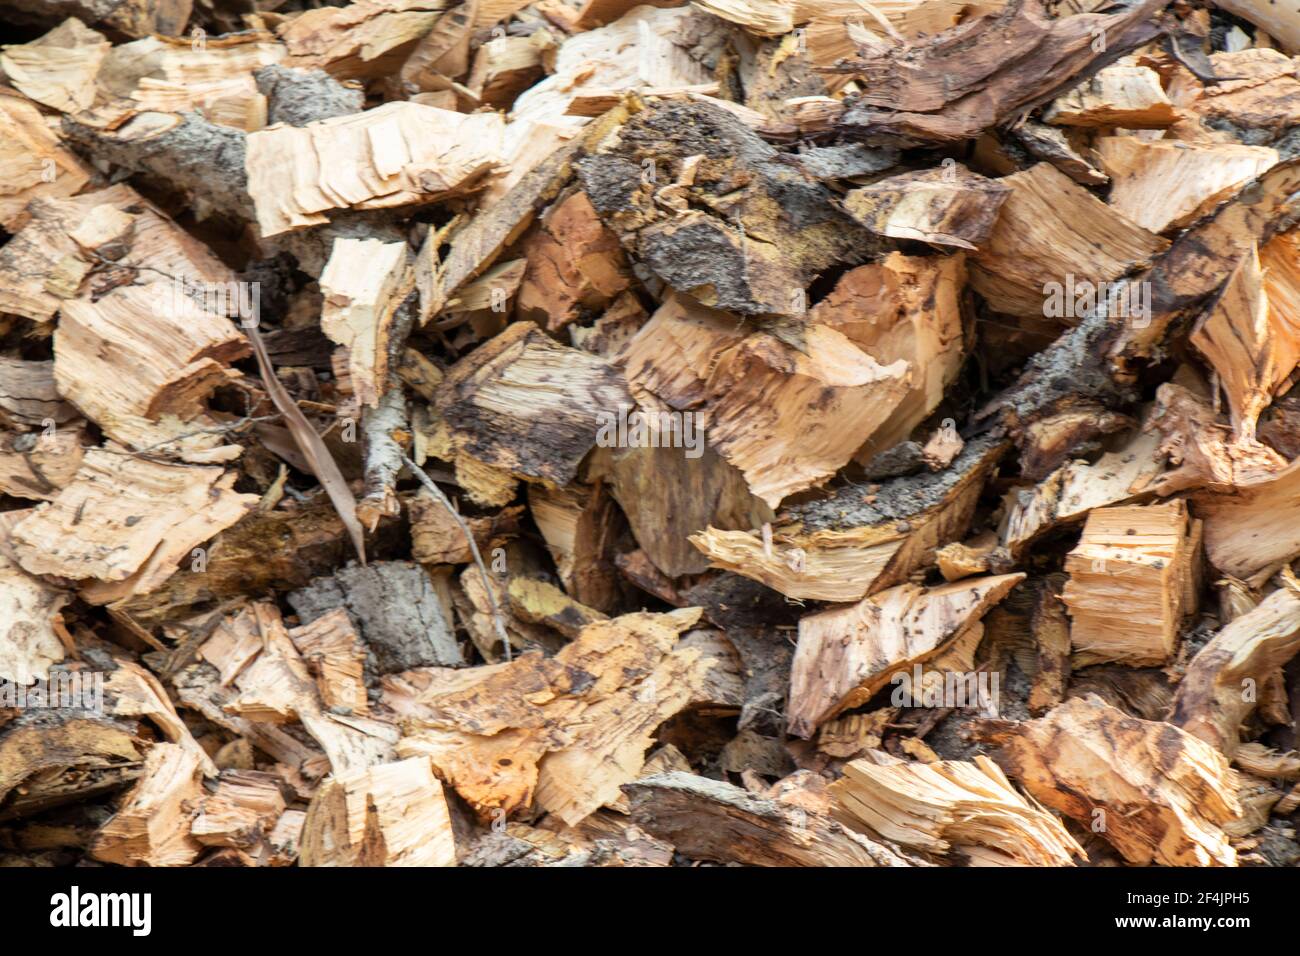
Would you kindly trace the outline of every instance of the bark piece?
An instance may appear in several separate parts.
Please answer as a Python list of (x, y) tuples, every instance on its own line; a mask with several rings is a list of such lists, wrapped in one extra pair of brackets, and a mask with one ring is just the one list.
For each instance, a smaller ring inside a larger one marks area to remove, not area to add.
[(1102, 167), (1113, 183), (1107, 203), (1129, 221), (1154, 233), (1162, 233), (1189, 225), (1278, 161), (1278, 152), (1268, 147), (1231, 144), (1192, 144), (1175, 141), (1144, 141), (1132, 136), (1099, 138), (1097, 148)]
[(1167, 723), (1130, 718), (1093, 695), (1067, 701), (1040, 719), (994, 726), (983, 736), (1000, 746), (997, 762), (1038, 801), (1096, 830), (1133, 865), (1234, 866), (1238, 860), (1223, 828), (1241, 815), (1233, 774), (1226, 759), (1209, 745)]
[[(619, 236), (632, 255), (679, 292), (690, 295), (706, 306), (749, 314), (802, 314), (799, 296), (814, 276), (832, 265), (875, 248), (869, 234), (835, 206), (825, 188), (779, 160), (779, 154), (730, 113), (704, 103), (667, 101), (638, 113), (622, 127), (617, 145), (579, 164), (582, 184), (596, 211)], [(680, 192), (680, 202), (667, 202), (665, 188)]]
[(830, 787), (836, 818), (853, 828), (861, 828), (901, 845), (940, 856), (953, 856), (975, 866), (1069, 866), (1087, 857), (1083, 849), (1057, 819), (1019, 793), (990, 759), (977, 755), (973, 761), (941, 761), (925, 764), (901, 762), (875, 752), (875, 759), (858, 759), (847, 765), (844, 776)]
[(1069, 275), (1090, 283), (1110, 282), (1147, 264), (1168, 246), (1163, 240), (1125, 218), (1047, 163), (1042, 163), (998, 181), (1013, 189), (1005, 201), (989, 241), (971, 260), (971, 283), (994, 310), (1012, 315), (1079, 319), (1084, 316), (1049, 300), (1049, 291), (1054, 284), (1058, 299)]
[(845, 206), (856, 220), (878, 234), (901, 239), (910, 239), (974, 250), (988, 241), (1002, 204), (1012, 189), (1007, 185), (972, 173), (963, 167), (952, 165), (940, 169), (901, 174), (849, 192), (845, 197)]
[(452, 369), (438, 392), (438, 409), (453, 430), (456, 447), (483, 462), (517, 476), (564, 486), (571, 482), (583, 457), (596, 442), (602, 415), (616, 414), (620, 406), (632, 406), (616, 369), (595, 356), (556, 344), (529, 322), (519, 322), (478, 349)]
[(334, 777), (321, 786), (308, 808), (301, 836), (301, 866), (453, 866), (456, 862), (456, 849), (451, 820), (441, 785), (428, 758), (415, 757)]
[(328, 222), (328, 213), (345, 209), (371, 210), (438, 201), (482, 187), (484, 178), (502, 166), (502, 121), (494, 114), (462, 114), (407, 102), (392, 102), (359, 114), (316, 121), (305, 127), (281, 126), (248, 134), (245, 169), (261, 235), (267, 237)]
[(1265, 598), (1258, 606), (1229, 622), (1192, 659), (1175, 698), (1170, 722), (1217, 748), (1230, 758), (1238, 751), (1241, 736), (1240, 729), (1259, 704), (1265, 683), (1300, 650), (1300, 597), (1292, 587), (1284, 587)]
[(1159, 504), (1106, 507), (1091, 511), (1077, 547), (1066, 556), (1065, 568), (1071, 577), (1061, 597), (1071, 614), (1070, 640), (1079, 666), (1107, 661), (1136, 665), (1163, 664), (1172, 654), (1183, 618), (1195, 611), (1194, 570), (1200, 543), (1199, 523), (1189, 519), (1185, 502), (1177, 500)]
[(966, 580), (928, 590), (909, 584), (886, 590), (857, 604), (802, 617), (799, 626), (799, 639), (792, 668), (790, 698), (787, 708), (789, 733), (806, 738), (811, 737), (817, 726), (843, 712), (864, 704), (891, 681), (893, 675), (938, 656), (977, 626), (980, 618), (1024, 577), (1021, 573)]
[(366, 645), (375, 655), (378, 673), (385, 674), (425, 665), (454, 666), (463, 664), (463, 656), (455, 640), (443, 607), (425, 571), (411, 562), (377, 562), (366, 566), (352, 566), (339, 570), (332, 577), (316, 579), (308, 587), (289, 593), (289, 602), (305, 623), (311, 623), (337, 608), (345, 608)]
[(886, 48), (866, 58), (847, 61), (839, 69), (861, 75), (865, 91), (845, 112), (839, 126), (849, 135), (866, 140), (903, 143), (948, 143), (976, 137), (984, 130), (1067, 87), (1074, 80), (1150, 41), (1158, 32), (1154, 16), (1164, 5), (1163, 0), (1145, 0), (1122, 7), (1115, 13), (1045, 19), (1043, 6), (1035, 0), (1013, 0), (995, 17), (975, 18), (925, 41)]
[(678, 770), (644, 778), (623, 787), (630, 798), (633, 819), (645, 830), (673, 844), (682, 853), (690, 858), (752, 866), (909, 866), (913, 863), (884, 842), (876, 842), (826, 817), (775, 800), (754, 796), (735, 786)]
[(159, 586), (177, 570), (177, 562), (219, 532), (235, 524), (258, 498), (233, 492), (235, 476), (213, 468), (157, 464), (99, 450), (87, 451), (76, 479), (51, 502), (40, 505), (13, 530), (14, 549), (22, 566), (33, 574), (53, 574), (73, 580), (103, 582), (86, 589), (82, 595), (93, 602), (101, 603), (147, 592)]
[(284, 122), (294, 126), (302, 126), (314, 121), (361, 112), (364, 106), (364, 95), (361, 91), (340, 84), (322, 70), (294, 68), (272, 63), (261, 67), (254, 74), (258, 90), (267, 97), (266, 126)]

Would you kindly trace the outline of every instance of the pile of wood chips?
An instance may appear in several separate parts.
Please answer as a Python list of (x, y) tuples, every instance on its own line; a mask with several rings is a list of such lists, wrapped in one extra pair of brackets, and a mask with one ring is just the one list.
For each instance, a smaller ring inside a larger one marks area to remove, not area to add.
[(1270, 0), (365, 0), (335, 6), (272, 0), (0, 0), (11, 42), (0, 51), (0, 856), (3, 864), (617, 866), (1295, 865), (1300, 794), (1300, 578), (1300, 113), (1300, 13)]

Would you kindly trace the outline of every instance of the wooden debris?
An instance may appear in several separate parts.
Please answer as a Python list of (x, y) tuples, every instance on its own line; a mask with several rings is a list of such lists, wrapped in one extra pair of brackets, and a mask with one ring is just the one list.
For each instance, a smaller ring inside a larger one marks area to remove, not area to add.
[(845, 776), (830, 787), (837, 819), (901, 845), (941, 856), (953, 855), (975, 866), (1068, 866), (1087, 855), (1057, 819), (1019, 794), (993, 762), (980, 755), (973, 762), (945, 761), (929, 764), (906, 763), (878, 754), (879, 764), (869, 759), (856, 760), (845, 767)]
[[(989, 240), (971, 260), (971, 284), (995, 310), (1006, 314), (1058, 318), (1072, 325), (1097, 306), (1097, 283), (1109, 283), (1146, 264), (1166, 247), (1164, 241), (1110, 208), (1048, 163), (1039, 163), (1028, 170), (1003, 178), (999, 183), (1011, 187)], [(1092, 287), (1091, 305), (1087, 304), (1083, 283)], [(1076, 303), (1083, 297), (1082, 311)]]
[(1164, 663), (1173, 652), (1183, 618), (1195, 611), (1197, 567), (1201, 534), (1200, 521), (1189, 518), (1185, 502), (1176, 500), (1165, 503), (1097, 508), (1090, 512), (1078, 545), (1066, 556), (1065, 569), (1071, 577), (1061, 597), (1071, 613), (1070, 638), (1078, 666), (1107, 661), (1146, 665)]
[(996, 756), (1000, 765), (1038, 801), (1090, 827), (1111, 843), (1132, 864), (1236, 866), (1236, 854), (1221, 828), (1242, 814), (1227, 760), (1205, 742), (1166, 723), (1133, 719), (1091, 695), (1061, 704), (1044, 717), (1026, 722), (998, 724), (986, 736), (1002, 748)]
[(518, 322), (450, 371), (438, 392), (438, 409), (452, 429), (455, 445), (475, 459), (519, 477), (565, 486), (574, 479), (579, 462), (597, 442), (599, 430), (633, 405), (619, 376), (611, 366), (590, 354), (556, 344), (530, 322)]
[(791, 521), (772, 526), (769, 546), (761, 533), (709, 529), (690, 538), (709, 559), (711, 566), (732, 571), (762, 583), (790, 597), (834, 601), (856, 601), (873, 592), (895, 585), (929, 560), (939, 542), (962, 536), (968, 526), (984, 478), (1005, 447), (998, 441), (981, 440), (969, 443), (948, 469), (914, 478), (899, 478), (882, 485), (872, 501), (856, 487), (838, 490), (822, 500), (788, 509)]
[(201, 793), (198, 757), (174, 744), (156, 744), (146, 757), (143, 774), (117, 815), (99, 831), (89, 853), (95, 858), (104, 862), (135, 866), (186, 866), (197, 858), (203, 847), (190, 833), (190, 822)]
[(51, 502), (41, 504), (11, 531), (17, 560), (32, 574), (51, 574), (87, 583), (82, 596), (101, 604), (155, 589), (177, 570), (177, 563), (217, 533), (234, 524), (257, 501), (255, 496), (234, 493), (235, 476), (217, 468), (158, 464), (93, 448), (85, 454), (75, 480)]
[(325, 302), (321, 318), (321, 331), (347, 351), (350, 385), (360, 405), (375, 407), (387, 387), (389, 338), (395, 312), (402, 300), (403, 281), (407, 273), (406, 244), (336, 238), (329, 261), (319, 279)]
[(1278, 161), (1278, 153), (1271, 148), (1230, 144), (1191, 144), (1174, 141), (1144, 141), (1132, 136), (1099, 138), (1097, 147), (1102, 167), (1112, 180), (1108, 204), (1132, 223), (1156, 233), (1186, 226), (1210, 210), (1222, 200)]
[(1163, 128), (1172, 125), (1176, 118), (1175, 112), (1161, 85), (1160, 76), (1152, 69), (1142, 66), (1114, 65), (1101, 70), (1089, 80), (1056, 99), (1043, 113), (1044, 122), (1063, 126), (1086, 127), (1121, 127), (1129, 129)]
[(1192, 660), (1176, 695), (1170, 722), (1205, 741), (1232, 758), (1239, 747), (1241, 725), (1259, 704), (1264, 686), (1279, 668), (1300, 651), (1300, 597), (1292, 586), (1277, 590), (1254, 608), (1229, 622)]
[(301, 836), (301, 864), (305, 866), (447, 866), (456, 864), (455, 840), (443, 790), (427, 757), (413, 757), (384, 765), (334, 777), (321, 786), (308, 809)]
[[(637, 776), (655, 726), (684, 707), (711, 699), (710, 682), (720, 681), (737, 708), (740, 690), (733, 663), (717, 656), (709, 644), (699, 645), (678, 636), (699, 620), (698, 608), (662, 614), (639, 613), (589, 625), (550, 660), (534, 654), (476, 673), (469, 682), (454, 681), (445, 692), (426, 691), (399, 747), (401, 756), (428, 755), (439, 773), (486, 819), (497, 809), (510, 814), (533, 803), (571, 824), (619, 795), (619, 786)], [(516, 686), (521, 679), (540, 688), (531, 700), (496, 695), (491, 688)], [(487, 752), (499, 756), (484, 764), (478, 755)]]
[(900, 239), (911, 239), (975, 250), (988, 240), (1002, 204), (1011, 190), (1007, 186), (972, 173), (963, 167), (951, 165), (939, 169), (889, 178), (850, 192), (845, 198), (845, 205), (852, 216), (875, 233)]
[[(909, 584), (883, 591), (854, 605), (803, 617), (799, 626), (799, 641), (793, 664), (788, 708), (790, 733), (807, 738), (824, 721), (868, 701), (896, 675), (936, 657), (979, 628), (978, 620), (1024, 576), (1012, 574), (963, 581), (928, 590)], [(986, 705), (975, 694), (966, 706)], [(913, 688), (911, 694), (918, 695), (922, 688)]]
[[(413, 103), (395, 102), (352, 116), (321, 120), (304, 127), (279, 126), (247, 135), (246, 173), (261, 235), (267, 237), (328, 222), (327, 213), (342, 209), (381, 209), (440, 200), (482, 187), (484, 178), (503, 165), (501, 119), (494, 114), (461, 114)], [(374, 152), (373, 144), (383, 144), (383, 152)]]
[[(261, 0), (0, 0), (13, 29), (0, 50), (0, 498), (0, 830), (0, 864), (266, 866), (1285, 865), (1300, 857), (1287, 817), (1300, 805), (1292, 714), (1300, 702), (1292, 565), (1300, 556), (1300, 94), (1292, 11), (1249, 0), (1082, 0), (538, 0)], [(52, 689), (103, 679), (103, 707), (53, 700)], [(1008, 777), (981, 755), (993, 743)]]
[(736, 786), (677, 771), (630, 782), (624, 788), (631, 798), (632, 816), (639, 826), (667, 841), (694, 858), (753, 866), (907, 866), (915, 864), (887, 844), (864, 836), (820, 814), (810, 813), (796, 805), (750, 795)]

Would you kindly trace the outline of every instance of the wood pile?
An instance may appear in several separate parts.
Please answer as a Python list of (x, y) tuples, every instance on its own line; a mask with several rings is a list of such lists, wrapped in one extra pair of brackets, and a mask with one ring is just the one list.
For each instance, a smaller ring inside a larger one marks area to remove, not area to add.
[(1300, 16), (1263, 0), (802, 0), (250, 0), (0, 0), (9, 42), (0, 47), (0, 863), (29, 866), (1280, 866), (1300, 864), (1300, 656)]

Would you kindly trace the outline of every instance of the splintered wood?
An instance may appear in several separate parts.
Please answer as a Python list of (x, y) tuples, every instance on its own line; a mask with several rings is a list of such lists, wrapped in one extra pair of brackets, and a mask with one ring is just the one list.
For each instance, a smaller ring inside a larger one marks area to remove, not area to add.
[(446, 867), (699, 866), (1288, 866), (1300, 863), (1300, 730), (1300, 104), (1300, 14), (1264, 0), (648, 0), (0, 0), (0, 229), (0, 866)]

